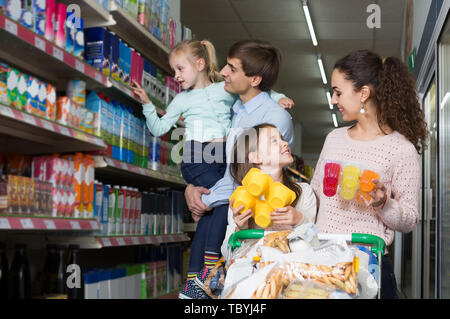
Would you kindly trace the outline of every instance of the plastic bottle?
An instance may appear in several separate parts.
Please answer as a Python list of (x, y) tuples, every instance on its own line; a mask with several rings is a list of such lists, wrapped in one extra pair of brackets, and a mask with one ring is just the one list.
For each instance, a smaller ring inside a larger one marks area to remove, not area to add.
[(8, 293), (8, 287), (9, 273), (7, 257), (6, 252), (6, 246), (4, 243), (0, 243), (0, 299), (3, 300), (7, 299)]
[(58, 246), (56, 250), (57, 264), (54, 275), (54, 285), (53, 293), (60, 294), (65, 294), (66, 292), (66, 257), (65, 248), (62, 246)]
[[(68, 259), (67, 265), (71, 265), (73, 264), (79, 266), (81, 271), (80, 256), (80, 247), (77, 245), (70, 245), (69, 248)], [(83, 289), (84, 285), (83, 280), (84, 276), (81, 272), (79, 275), (78, 273), (80, 280), (80, 287), (68, 288), (67, 287), (68, 299), (83, 299)]]
[(56, 249), (55, 245), (47, 245), (47, 256), (45, 261), (43, 270), (41, 276), (41, 283), (40, 281), (41, 287), (41, 294), (45, 295), (46, 294), (51, 294), (50, 279), (51, 275), (52, 267), (56, 262), (55, 255)]
[(16, 244), (16, 250), (15, 255), (12, 263), (10, 272), (11, 284), (11, 293), (13, 299), (31, 299), (31, 289), (30, 270), (27, 256), (26, 251), (26, 244)]

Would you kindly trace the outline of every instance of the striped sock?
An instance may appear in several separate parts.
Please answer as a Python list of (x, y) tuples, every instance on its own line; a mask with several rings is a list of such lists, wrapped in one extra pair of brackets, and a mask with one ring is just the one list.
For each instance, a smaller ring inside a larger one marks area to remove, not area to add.
[(217, 263), (219, 259), (219, 253), (209, 251), (205, 251), (204, 260), (204, 264), (206, 268), (212, 269)]
[(191, 280), (195, 278), (196, 277), (198, 273), (196, 272), (188, 272), (187, 275), (187, 280)]

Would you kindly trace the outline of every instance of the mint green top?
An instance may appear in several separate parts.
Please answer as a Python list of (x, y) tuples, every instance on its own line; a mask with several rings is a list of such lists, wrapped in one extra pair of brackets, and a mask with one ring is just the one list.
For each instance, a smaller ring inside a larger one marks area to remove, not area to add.
[[(154, 105), (151, 103), (143, 105), (143, 113), (146, 118), (147, 126), (153, 136), (161, 136), (168, 132), (173, 125), (178, 121), (180, 115), (184, 116), (184, 121), (186, 126), (185, 135), (186, 140), (194, 140), (202, 143), (227, 136), (228, 132), (231, 127), (232, 111), (232, 106), (239, 96), (225, 92), (224, 85), (224, 81), (220, 82), (214, 83), (204, 88), (187, 90), (177, 94), (167, 108), (165, 115), (159, 118)], [(277, 102), (286, 96), (271, 90), (270, 94), (272, 99)]]

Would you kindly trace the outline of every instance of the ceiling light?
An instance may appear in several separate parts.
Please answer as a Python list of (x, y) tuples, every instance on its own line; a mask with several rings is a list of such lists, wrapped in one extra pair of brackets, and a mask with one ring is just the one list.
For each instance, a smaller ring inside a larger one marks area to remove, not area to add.
[(322, 60), (320, 56), (319, 55), (317, 62), (318, 60), (318, 63), (320, 71), (322, 78), (323, 84), (327, 84), (327, 79), (326, 77), (324, 68)]
[(314, 30), (312, 23), (312, 22), (308, 7), (307, 2), (306, 0), (303, 0), (303, 8), (309, 31), (311, 36), (312, 41), (314, 46), (317, 46), (318, 44)]
[(331, 101), (331, 95), (329, 91), (326, 91), (326, 94), (330, 110), (333, 110), (333, 105)]
[(336, 115), (335, 113), (332, 113), (332, 118), (334, 126), (337, 128), (338, 126)]

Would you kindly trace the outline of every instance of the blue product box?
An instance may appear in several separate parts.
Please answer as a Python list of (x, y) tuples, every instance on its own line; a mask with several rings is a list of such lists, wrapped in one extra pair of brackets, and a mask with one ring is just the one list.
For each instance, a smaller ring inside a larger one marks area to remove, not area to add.
[(45, 32), (46, 16), (46, 1), (44, 0), (34, 0), (33, 2), (33, 6), (32, 10), (34, 22), (33, 31), (37, 34), (41, 36), (44, 36)]
[(113, 33), (111, 33), (111, 76), (115, 81), (120, 82), (120, 76), (119, 57), (120, 39)]
[(84, 26), (84, 21), (81, 17), (79, 20), (79, 26), (75, 25), (74, 28), (75, 28), (74, 39), (74, 44), (73, 55), (79, 58), (83, 58), (85, 54), (85, 47)]
[(66, 37), (65, 50), (70, 53), (72, 54), (74, 49), (74, 45), (75, 27), (75, 20), (73, 17), (73, 13), (71, 12), (67, 12), (66, 16), (65, 29)]
[(33, 27), (33, 0), (22, 0), (22, 10), (20, 19), (20, 23), (27, 28), (32, 29)]
[(91, 65), (96, 69), (104, 74), (109, 77), (111, 73), (110, 63), (111, 55), (111, 34), (107, 30), (102, 27), (95, 27), (93, 28), (89, 28), (85, 30), (86, 42), (86, 50), (85, 54), (86, 62)]

